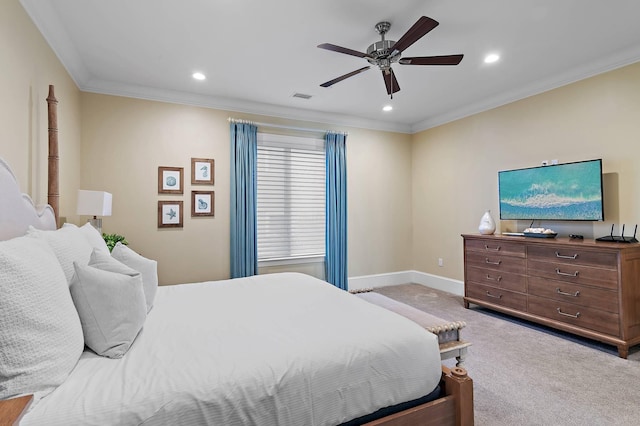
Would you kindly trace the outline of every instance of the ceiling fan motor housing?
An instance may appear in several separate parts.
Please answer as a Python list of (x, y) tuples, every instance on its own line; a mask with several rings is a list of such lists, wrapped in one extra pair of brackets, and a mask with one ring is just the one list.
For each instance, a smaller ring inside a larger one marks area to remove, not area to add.
[(381, 40), (370, 45), (367, 50), (367, 56), (366, 58), (368, 62), (381, 68), (386, 68), (400, 59), (401, 54), (398, 51), (395, 55), (391, 55), (393, 52), (393, 47), (396, 42), (391, 40)]

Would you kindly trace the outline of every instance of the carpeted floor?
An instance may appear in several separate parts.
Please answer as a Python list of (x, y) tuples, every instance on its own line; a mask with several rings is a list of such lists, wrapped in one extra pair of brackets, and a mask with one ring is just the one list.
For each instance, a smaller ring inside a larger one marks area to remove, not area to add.
[[(462, 334), (464, 339), (472, 342), (465, 366), (474, 382), (475, 422), (480, 426), (548, 425), (552, 426), (571, 425), (640, 425), (640, 347), (632, 348), (627, 361), (618, 357), (616, 348), (516, 319), (472, 305), (471, 309), (464, 309), (462, 297), (414, 284), (376, 288), (375, 291), (445, 319), (466, 321), (467, 325)], [(455, 366), (455, 359), (445, 361), (444, 365)]]

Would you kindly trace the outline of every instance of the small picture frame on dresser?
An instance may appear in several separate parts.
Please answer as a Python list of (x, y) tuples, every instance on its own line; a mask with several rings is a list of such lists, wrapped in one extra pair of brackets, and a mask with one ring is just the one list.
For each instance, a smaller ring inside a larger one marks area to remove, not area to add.
[(215, 172), (214, 161), (213, 159), (195, 158), (191, 158), (191, 185), (198, 184), (214, 185), (214, 176)]

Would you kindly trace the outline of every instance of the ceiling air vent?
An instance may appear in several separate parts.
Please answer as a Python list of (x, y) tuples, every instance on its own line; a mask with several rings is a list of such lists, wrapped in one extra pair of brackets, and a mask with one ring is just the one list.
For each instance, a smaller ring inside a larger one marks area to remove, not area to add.
[(307, 100), (311, 98), (313, 96), (311, 95), (299, 93), (294, 93), (293, 96), (295, 98), (299, 98)]

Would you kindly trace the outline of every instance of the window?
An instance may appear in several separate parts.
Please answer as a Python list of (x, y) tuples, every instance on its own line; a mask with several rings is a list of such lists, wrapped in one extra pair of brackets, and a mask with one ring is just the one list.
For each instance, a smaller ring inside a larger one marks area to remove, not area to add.
[(306, 258), (320, 256), (325, 257), (325, 162), (324, 140), (271, 134), (258, 133), (257, 173), (257, 239), (258, 261), (269, 261)]

